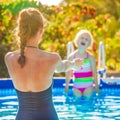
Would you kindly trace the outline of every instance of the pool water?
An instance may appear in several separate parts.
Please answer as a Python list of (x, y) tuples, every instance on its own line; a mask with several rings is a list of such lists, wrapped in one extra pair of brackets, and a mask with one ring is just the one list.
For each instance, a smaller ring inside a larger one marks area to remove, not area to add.
[[(110, 89), (106, 88), (102, 89), (100, 94), (98, 95), (94, 94), (90, 100), (86, 100), (85, 98), (75, 99), (72, 94), (72, 90), (70, 88), (70, 91), (68, 95), (65, 95), (63, 91), (63, 88), (54, 88), (53, 91), (53, 99), (55, 106), (57, 112), (60, 120), (120, 120), (120, 89)], [(16, 93), (14, 89), (1, 89), (0, 92), (0, 120), (14, 120), (15, 116), (17, 112), (18, 104)]]

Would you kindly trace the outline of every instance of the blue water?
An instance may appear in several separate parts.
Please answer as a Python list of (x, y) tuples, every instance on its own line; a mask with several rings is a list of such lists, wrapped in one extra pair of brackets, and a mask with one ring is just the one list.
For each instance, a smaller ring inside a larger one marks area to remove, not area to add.
[[(98, 95), (94, 94), (92, 98), (89, 100), (85, 100), (84, 98), (78, 99), (76, 100), (72, 95), (72, 91), (71, 89), (68, 96), (66, 96), (63, 92), (63, 88), (54, 88), (53, 91), (53, 99), (55, 106), (57, 112), (60, 120), (120, 120), (120, 89), (102, 89), (100, 95)], [(14, 120), (15, 116), (17, 112), (18, 104), (16, 93), (14, 90), (15, 89), (4, 89), (0, 90), (0, 120)]]

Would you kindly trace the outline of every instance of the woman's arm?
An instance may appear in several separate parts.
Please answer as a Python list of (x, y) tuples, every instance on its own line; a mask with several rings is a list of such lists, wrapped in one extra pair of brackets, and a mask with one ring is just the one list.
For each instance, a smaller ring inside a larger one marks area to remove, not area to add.
[(82, 65), (82, 60), (77, 58), (78, 59), (72, 60), (74, 61), (66, 60), (62, 60), (60, 59), (57, 64), (56, 67), (55, 72), (59, 73), (60, 72), (67, 72), (71, 70), (78, 70)]

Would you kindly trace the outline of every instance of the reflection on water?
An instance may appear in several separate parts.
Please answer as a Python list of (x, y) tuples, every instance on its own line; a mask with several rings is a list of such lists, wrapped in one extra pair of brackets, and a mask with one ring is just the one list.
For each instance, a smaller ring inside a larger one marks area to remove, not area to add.
[[(61, 88), (58, 89), (54, 89), (53, 92), (53, 99), (55, 106), (57, 112), (60, 119), (61, 120), (120, 120), (120, 89), (102, 89), (100, 95), (95, 95), (94, 93), (93, 97), (90, 98), (92, 99), (87, 100), (84, 98), (77, 99), (72, 95), (72, 91), (71, 89), (68, 95), (63, 94), (63, 89)], [(0, 90), (0, 120), (12, 120), (14, 119), (17, 112), (18, 104), (16, 93), (13, 89), (9, 90)]]

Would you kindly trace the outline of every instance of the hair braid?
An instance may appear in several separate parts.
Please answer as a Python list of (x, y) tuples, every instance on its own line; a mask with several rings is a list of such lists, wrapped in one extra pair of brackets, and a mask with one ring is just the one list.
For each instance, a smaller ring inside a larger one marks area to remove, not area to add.
[(24, 52), (25, 48), (26, 44), (27, 44), (30, 39), (30, 38), (35, 37), (37, 33), (40, 28), (43, 29), (44, 23), (44, 19), (42, 15), (39, 10), (38, 10), (34, 8), (27, 8), (29, 9), (24, 9), (20, 12), (18, 17), (16, 30), (15, 34), (18, 41), (19, 41), (20, 49), (20, 55), (18, 59), (18, 63), (21, 67), (22, 69), (25, 65), (26, 61), (25, 50)]
[(26, 60), (26, 58), (24, 54), (24, 51), (26, 44), (24, 41), (22, 44), (21, 42), (20, 51), (20, 56), (18, 60), (19, 65), (20, 63), (21, 68), (23, 68), (25, 64)]

